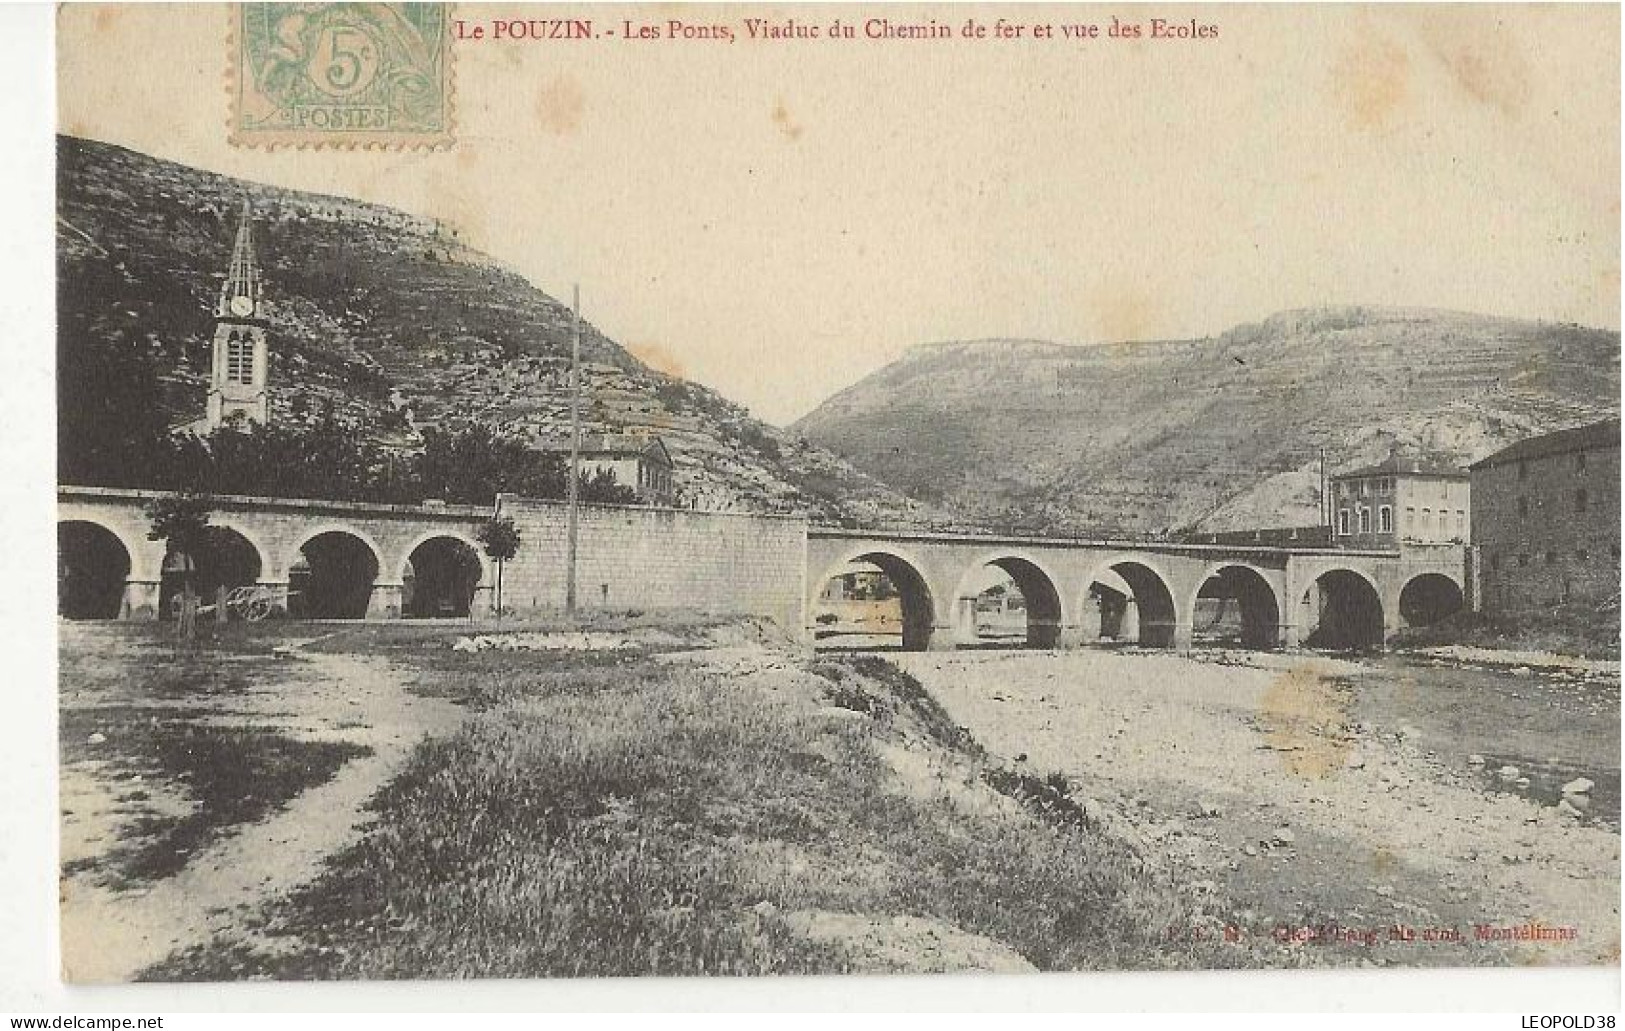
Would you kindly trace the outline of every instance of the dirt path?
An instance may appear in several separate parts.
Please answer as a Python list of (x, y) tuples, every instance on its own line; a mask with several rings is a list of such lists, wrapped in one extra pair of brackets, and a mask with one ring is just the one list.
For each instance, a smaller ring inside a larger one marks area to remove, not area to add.
[[(285, 807), (259, 822), (232, 828), (174, 875), (125, 888), (107, 887), (88, 875), (67, 875), (61, 882), (64, 979), (85, 984), (127, 981), (174, 950), (205, 941), (216, 932), (241, 925), (265, 901), (309, 881), (318, 871), (324, 857), (352, 841), (365, 821), (364, 803), (397, 769), (413, 745), (427, 735), (449, 733), (463, 720), (463, 710), (448, 701), (408, 694), (403, 675), (382, 658), (303, 651), (287, 665), (288, 676), (272, 687), (231, 698), (231, 715), (304, 740), (348, 741), (372, 750), (342, 765), (332, 779), (293, 798)], [(64, 852), (109, 847), (118, 837), (111, 806), (92, 804), (111, 795), (93, 763), (67, 764), (62, 773), (64, 805), (78, 808), (64, 826)]]
[[(1337, 962), (1388, 964), (1619, 962), (1619, 833), (1588, 816), (1578, 821), (1536, 798), (1488, 787), (1485, 774), (1435, 742), (1462, 731), (1492, 741), (1510, 716), (1502, 704), (1475, 722), (1469, 694), (1445, 718), (1405, 702), (1430, 690), (1425, 670), (1413, 677), (1416, 694), (1382, 689), (1376, 669), (1328, 658), (1257, 655), (1236, 666), (1166, 655), (1084, 651), (1055, 654), (997, 652), (903, 655), (896, 658), (989, 748), (1038, 772), (1058, 771), (1122, 814), (1193, 883), (1215, 882), (1238, 901), (1241, 934), (1333, 925), (1382, 933), (1344, 943)], [(1617, 774), (1618, 711), (1615, 705), (1573, 709), (1551, 755), (1582, 742), (1614, 742), (1588, 758)], [(1576, 929), (1574, 941), (1477, 941), (1477, 925), (1513, 928), (1530, 924)], [(1530, 677), (1509, 697), (1527, 706), (1531, 725), (1549, 722), (1554, 703)], [(1459, 934), (1406, 942), (1386, 934), (1394, 925)]]

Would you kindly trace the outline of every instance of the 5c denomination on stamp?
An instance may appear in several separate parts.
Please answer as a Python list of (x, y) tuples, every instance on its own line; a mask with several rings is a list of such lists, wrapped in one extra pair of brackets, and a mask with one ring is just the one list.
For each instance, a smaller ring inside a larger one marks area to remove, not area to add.
[(336, 3), (288, 4), (257, 2), (237, 5), (231, 52), (231, 142), (244, 146), (348, 146), (435, 147), (453, 143), (453, 78), (447, 5), (439, 3)]

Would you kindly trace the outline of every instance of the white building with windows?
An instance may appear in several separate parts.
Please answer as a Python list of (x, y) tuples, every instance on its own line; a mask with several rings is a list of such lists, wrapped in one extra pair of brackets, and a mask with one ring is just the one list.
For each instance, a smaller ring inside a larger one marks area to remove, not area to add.
[(1333, 539), (1338, 545), (1350, 548), (1388, 550), (1403, 544), (1465, 544), (1471, 537), (1471, 483), (1468, 471), (1428, 461), (1391, 455), (1385, 461), (1330, 477), (1331, 508), (1333, 515)]

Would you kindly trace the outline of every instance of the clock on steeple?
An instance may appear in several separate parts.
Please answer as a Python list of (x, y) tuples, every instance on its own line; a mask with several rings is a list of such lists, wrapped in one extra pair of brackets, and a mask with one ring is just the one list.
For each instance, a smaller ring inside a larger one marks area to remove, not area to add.
[(263, 308), (260, 272), (254, 252), (250, 207), (244, 202), (229, 269), (217, 306), (206, 423), (210, 430), (233, 422), (251, 426), (269, 421), (267, 320)]

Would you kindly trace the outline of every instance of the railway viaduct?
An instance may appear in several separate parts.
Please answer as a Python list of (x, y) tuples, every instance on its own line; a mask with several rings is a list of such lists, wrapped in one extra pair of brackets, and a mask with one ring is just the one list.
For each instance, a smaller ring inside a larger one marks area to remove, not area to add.
[(1034, 647), (1071, 647), (1105, 637), (1183, 650), (1192, 645), (1200, 599), (1229, 600), (1239, 607), (1243, 642), (1256, 648), (1297, 647), (1314, 639), (1340, 645), (1377, 645), (1410, 623), (1462, 605), (1465, 585), (1463, 549), (1443, 547), (1390, 552), (1177, 543), (849, 531), (812, 527), (808, 533), (809, 584), (816, 593), (830, 577), (859, 566), (881, 569), (895, 586), (902, 602), (905, 649), (954, 648), (974, 640), (975, 597), (987, 566), (1001, 567), (1020, 588), (1027, 615), (1027, 643)]
[[(766, 616), (813, 636), (820, 595), (829, 579), (855, 569), (879, 569), (897, 589), (904, 649), (949, 649), (975, 640), (975, 595), (991, 566), (1010, 574), (1024, 598), (1028, 646), (1073, 647), (1104, 637), (1178, 649), (1191, 647), (1202, 599), (1225, 599), (1239, 609), (1243, 643), (1258, 648), (1379, 644), (1409, 623), (1461, 606), (1469, 591), (1462, 547), (1407, 548), (1390, 552), (857, 530), (814, 526), (799, 518), (630, 507), (584, 506), (580, 513), (578, 597), (584, 608), (679, 608)], [(214, 498), (212, 560), (193, 574), (205, 587), (255, 585), (285, 599), (292, 614), (314, 619), (490, 614), (496, 569), (475, 542), (491, 508), (430, 504), (407, 506), (232, 496)], [(160, 492), (67, 486), (58, 489), (59, 608), (73, 618), (157, 619), (179, 560), (147, 536), (146, 506)], [(505, 607), (554, 610), (564, 605), (564, 505), (503, 495), (496, 508), (521, 530), (521, 550), (503, 569)]]

